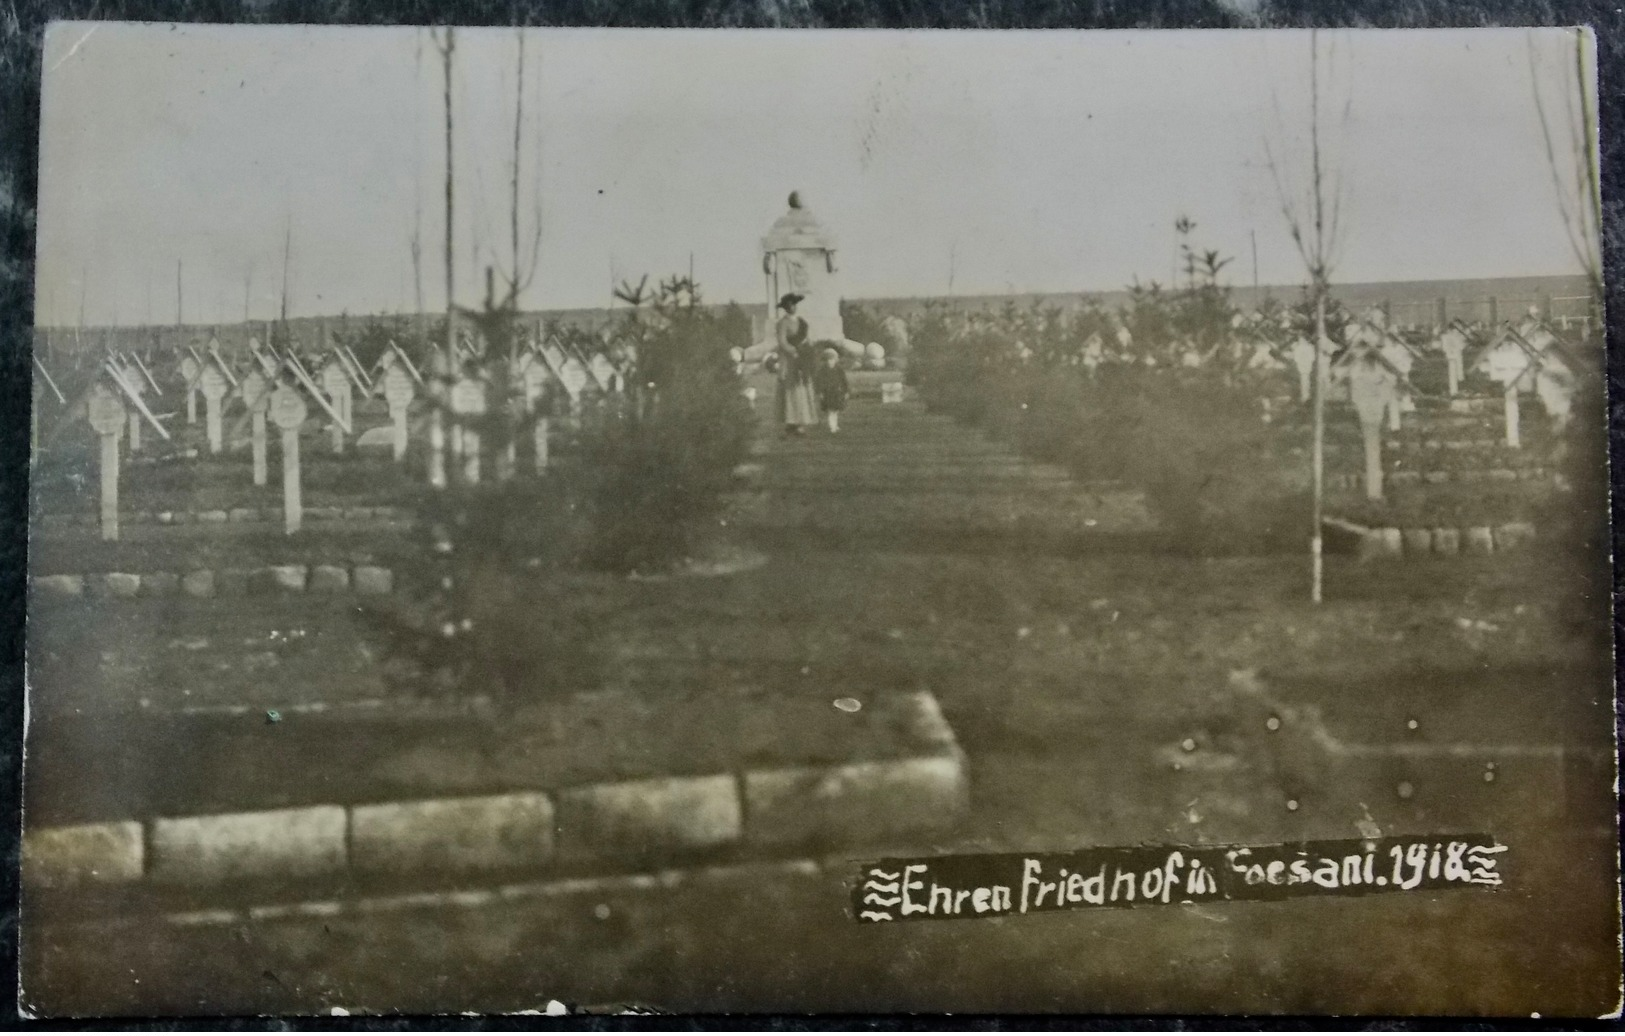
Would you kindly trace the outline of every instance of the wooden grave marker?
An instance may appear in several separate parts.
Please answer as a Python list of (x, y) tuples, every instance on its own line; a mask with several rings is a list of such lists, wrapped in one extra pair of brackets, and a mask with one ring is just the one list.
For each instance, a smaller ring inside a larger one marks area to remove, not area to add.
[(118, 506), (119, 472), (119, 439), (127, 419), (126, 409), (117, 394), (98, 383), (88, 401), (88, 417), (90, 425), (100, 438), (100, 523), (102, 540), (115, 542), (119, 537)]
[[(125, 354), (117, 353), (107, 361), (109, 366), (116, 377), (121, 390), (135, 403), (144, 394), (147, 386), (144, 380)], [(128, 448), (131, 454), (139, 452), (141, 445), (141, 425), (143, 419), (141, 409), (128, 408)]]
[(463, 419), (480, 417), (486, 413), (486, 386), (484, 382), (470, 377), (464, 377), (454, 384), (451, 390), (450, 405), (455, 418), (455, 430), (461, 430), (461, 449), (464, 462), (463, 471), (465, 480), (471, 484), (478, 484), (480, 476), (481, 443), (478, 428), (464, 426)]
[(1381, 455), (1382, 418), (1393, 405), (1398, 383), (1394, 372), (1382, 363), (1367, 358), (1353, 363), (1348, 372), (1350, 397), (1358, 416), (1364, 450), (1366, 495), (1369, 500), (1380, 500), (1383, 495), (1383, 473)]
[(216, 363), (231, 388), (235, 389), (239, 383), (230, 366), (221, 354), (218, 339), (211, 339), (208, 349), (210, 358)]
[(390, 363), (382, 378), (383, 391), (393, 426), (393, 457), (396, 462), (404, 462), (408, 444), (408, 410), (415, 396), (415, 385), (410, 375), (401, 365)]
[(329, 360), (322, 370), (322, 387), (338, 418), (333, 424), (332, 431), (333, 453), (342, 453), (344, 448), (345, 426), (351, 423), (352, 391), (351, 375), (340, 360)]
[(195, 425), (198, 389), (197, 382), (203, 368), (198, 358), (189, 352), (187, 356), (183, 357), (180, 364), (180, 373), (186, 387), (186, 411), (188, 426)]
[(271, 395), (269, 405), (270, 418), (281, 431), (285, 532), (291, 535), (301, 530), (302, 506), (300, 476), (299, 441), (300, 429), (307, 416), (307, 407), (301, 393), (291, 385), (281, 385)]
[(199, 386), (205, 400), (205, 417), (208, 446), (211, 454), (220, 454), (223, 446), (223, 426), (222, 421), (223, 401), (230, 388), (224, 373), (218, 364), (210, 363), (199, 376)]
[(267, 446), (267, 414), (270, 403), (270, 386), (266, 378), (258, 371), (251, 371), (240, 381), (239, 392), (250, 415), (251, 429), (251, 446), (254, 486), (265, 486), (268, 479)]
[(552, 377), (545, 362), (537, 358), (536, 353), (527, 353), (520, 359), (521, 369), (520, 378), (522, 387), (525, 412), (534, 419), (533, 430), (535, 471), (539, 474), (546, 470), (549, 462), (549, 415), (542, 413), (538, 414), (539, 404)]

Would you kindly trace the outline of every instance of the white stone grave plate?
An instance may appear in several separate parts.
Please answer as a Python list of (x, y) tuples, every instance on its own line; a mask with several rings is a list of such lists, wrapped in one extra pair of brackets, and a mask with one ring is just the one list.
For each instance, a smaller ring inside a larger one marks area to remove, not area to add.
[(115, 394), (100, 388), (90, 396), (88, 403), (88, 419), (93, 429), (100, 435), (110, 435), (117, 434), (121, 431), (128, 416), (126, 408)]
[(241, 381), (240, 390), (244, 403), (251, 411), (258, 410), (263, 411), (269, 404), (269, 386), (264, 376), (257, 371), (251, 371)]
[(306, 419), (308, 412), (307, 406), (299, 391), (289, 386), (281, 386), (272, 394), (270, 404), (270, 415), (273, 422), (281, 429), (285, 431), (299, 428)]
[(201, 373), (199, 386), (206, 399), (218, 401), (224, 397), (229, 386), (223, 373), (215, 365), (210, 365)]
[(409, 406), (415, 395), (415, 387), (411, 376), (403, 367), (391, 365), (384, 376), (384, 396), (391, 410), (396, 410)]
[(462, 415), (473, 415), (484, 414), (486, 407), (486, 399), (484, 383), (475, 379), (466, 378), (453, 385), (450, 402), (453, 412)]

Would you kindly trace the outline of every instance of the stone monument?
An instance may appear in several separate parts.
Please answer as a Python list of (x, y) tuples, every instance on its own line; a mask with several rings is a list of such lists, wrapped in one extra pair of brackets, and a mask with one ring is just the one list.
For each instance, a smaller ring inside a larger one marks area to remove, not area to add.
[(789, 196), (789, 208), (772, 226), (762, 240), (763, 270), (766, 282), (770, 337), (772, 324), (779, 316), (778, 302), (785, 295), (793, 293), (804, 297), (796, 312), (808, 322), (810, 339), (845, 344), (846, 340), (841, 319), (835, 260), (836, 243), (833, 237), (802, 203), (798, 191)]

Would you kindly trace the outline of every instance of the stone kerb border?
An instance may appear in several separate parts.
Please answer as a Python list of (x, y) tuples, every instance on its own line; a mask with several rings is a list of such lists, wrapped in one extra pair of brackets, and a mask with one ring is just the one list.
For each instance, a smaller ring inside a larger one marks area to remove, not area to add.
[(1432, 554), (1449, 556), (1466, 555), (1487, 555), (1519, 549), (1537, 537), (1536, 527), (1530, 522), (1510, 522), (1492, 526), (1411, 528), (1370, 527), (1341, 519), (1328, 517), (1322, 520), (1326, 529), (1354, 539), (1358, 559), (1362, 561)]
[[(165, 511), (137, 511), (120, 514), (120, 522), (128, 524), (154, 524), (169, 525), (280, 522), (284, 515), (281, 507), (237, 507), (226, 509)], [(412, 520), (412, 512), (407, 508), (395, 506), (319, 506), (303, 507), (302, 516), (306, 522), (405, 522)], [(67, 512), (47, 514), (38, 519), (41, 524), (94, 526), (100, 521), (96, 514)]]
[(344, 874), (384, 877), (500, 872), (557, 865), (603, 871), (731, 849), (780, 854), (808, 847), (854, 846), (950, 828), (968, 808), (968, 779), (962, 753), (930, 692), (908, 694), (903, 752), (886, 760), (596, 783), (557, 789), (517, 789), (503, 794), (404, 801), (334, 804), (230, 814), (142, 819), (26, 830), (22, 843), (22, 875), (33, 888), (64, 889), (144, 883), (157, 888), (218, 887), (236, 882), (323, 878)]
[(30, 577), (31, 597), (36, 602), (72, 600), (88, 596), (99, 599), (128, 599), (182, 595), (199, 598), (277, 593), (354, 593), (364, 595), (386, 595), (394, 591), (394, 570), (376, 564), (271, 565), (255, 569), (203, 568), (183, 572), (58, 574)]

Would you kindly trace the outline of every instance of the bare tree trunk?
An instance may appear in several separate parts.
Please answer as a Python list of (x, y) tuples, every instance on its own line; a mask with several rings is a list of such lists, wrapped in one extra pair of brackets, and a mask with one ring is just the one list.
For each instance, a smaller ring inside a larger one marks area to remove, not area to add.
[(285, 334), (288, 317), (289, 283), (289, 270), (291, 251), (291, 216), (285, 227), (285, 239), (284, 258), (282, 276), (282, 287), (280, 305), (280, 318)]
[(455, 363), (457, 346), (455, 297), (454, 234), (454, 170), (453, 137), (452, 74), (456, 30), (448, 25), (444, 44), (440, 48), (443, 61), (444, 83), (445, 137), (446, 178), (445, 183), (445, 251), (448, 358)]
[(511, 303), (516, 307), (522, 276), (520, 266), (520, 229), (519, 194), (525, 59), (524, 32), (522, 27), (517, 30), (518, 48), (511, 190), (511, 246), (512, 260), (510, 290)]
[[(1338, 242), (1341, 187), (1330, 185), (1322, 157), (1318, 32), (1310, 30), (1310, 189), (1306, 200), (1301, 200), (1289, 189), (1269, 143), (1265, 141), (1266, 161), (1276, 185), (1281, 209), (1308, 274), (1315, 301), (1314, 350), (1311, 393), (1312, 421), (1311, 474), (1312, 501), (1310, 550), (1311, 556), (1311, 601), (1318, 604), (1323, 598), (1323, 552), (1325, 417), (1326, 366), (1322, 343), (1326, 336), (1326, 315), (1331, 269)], [(1333, 193), (1328, 211), (1328, 191)]]
[[(414, 173), (415, 201), (414, 226), (410, 244), (414, 283), (415, 303), (415, 319), (419, 342), (426, 346), (428, 341), (427, 322), (422, 273), (422, 223), (423, 209), (420, 116), (421, 107), (415, 105), (414, 122), (414, 159), (416, 164)], [(420, 32), (416, 52), (415, 83), (421, 77), (422, 39)]]
[(427, 341), (425, 304), (424, 300), (421, 257), (422, 250), (421, 233), (421, 208), (418, 215), (418, 223), (410, 242), (410, 246), (413, 270), (415, 301), (415, 319), (420, 340)]
[(1322, 342), (1325, 336), (1325, 285), (1316, 284), (1316, 315), (1313, 368), (1311, 394), (1312, 406), (1312, 519), (1311, 542), (1311, 601), (1316, 604), (1321, 603), (1323, 592), (1323, 513), (1324, 491), (1325, 395), (1325, 375)]

